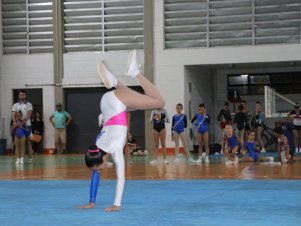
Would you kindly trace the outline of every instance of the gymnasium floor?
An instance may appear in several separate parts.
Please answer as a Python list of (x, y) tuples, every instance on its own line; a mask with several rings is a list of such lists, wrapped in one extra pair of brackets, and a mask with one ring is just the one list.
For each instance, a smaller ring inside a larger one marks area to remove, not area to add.
[(0, 156), (0, 226), (27, 225), (122, 225), (190, 225), (223, 226), (231, 225), (294, 226), (301, 226), (301, 160), (285, 165), (265, 163), (241, 163), (236, 166), (226, 166), (222, 164), (220, 156), (211, 156), (211, 165), (189, 165), (182, 159), (180, 164), (171, 163), (174, 157), (168, 156), (171, 164), (165, 165), (161, 163), (155, 166), (148, 164), (149, 159), (144, 157), (137, 157), (133, 158), (135, 165), (126, 165), (126, 184), (124, 194), (122, 210), (116, 213), (103, 213), (103, 208), (110, 206), (114, 200), (115, 186), (115, 168), (108, 169), (103, 173), (99, 188), (96, 208), (89, 210), (81, 210), (76, 207), (87, 203), (89, 194), (90, 172), (85, 168), (82, 155), (67, 155), (55, 156), (39, 155), (34, 157), (34, 163), (30, 165), (26, 164), (22, 167), (13, 165), (14, 156)]

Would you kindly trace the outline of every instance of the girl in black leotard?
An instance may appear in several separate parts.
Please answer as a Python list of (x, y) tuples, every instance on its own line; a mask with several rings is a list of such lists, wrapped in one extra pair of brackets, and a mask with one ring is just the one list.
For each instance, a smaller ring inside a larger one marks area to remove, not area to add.
[(150, 120), (153, 125), (154, 132), (155, 152), (155, 159), (151, 161), (151, 164), (156, 164), (157, 162), (157, 157), (159, 146), (159, 141), (160, 141), (163, 151), (164, 163), (167, 164), (168, 164), (168, 162), (166, 158), (166, 145), (165, 147), (166, 139), (166, 134), (165, 123), (169, 123), (169, 116), (166, 110), (162, 108), (163, 109), (157, 109), (152, 111)]

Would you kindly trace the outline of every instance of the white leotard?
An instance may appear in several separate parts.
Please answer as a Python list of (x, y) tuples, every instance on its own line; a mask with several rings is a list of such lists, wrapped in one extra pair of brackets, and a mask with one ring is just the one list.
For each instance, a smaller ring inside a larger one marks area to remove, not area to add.
[(104, 126), (102, 130), (102, 135), (97, 139), (96, 143), (97, 147), (106, 152), (107, 153), (111, 154), (113, 160), (115, 164), (116, 170), (117, 179), (115, 199), (114, 205), (120, 206), (124, 188), (125, 176), (125, 166), (123, 153), (123, 149), (126, 142), (127, 130), (127, 126), (123, 125), (105, 125), (109, 120), (115, 116), (125, 111), (126, 111), (126, 107), (115, 95), (113, 90), (104, 94), (101, 100), (100, 105), (101, 111), (103, 115)]

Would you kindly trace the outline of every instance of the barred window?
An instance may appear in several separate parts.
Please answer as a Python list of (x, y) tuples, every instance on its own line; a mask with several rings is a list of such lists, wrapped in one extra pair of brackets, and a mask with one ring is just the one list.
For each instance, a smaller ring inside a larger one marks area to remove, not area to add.
[(64, 43), (66, 52), (89, 51), (102, 51), (135, 49), (143, 49), (144, 40), (143, 31), (143, 0), (93, 0), (64, 0)]
[(52, 5), (52, 0), (2, 0), (2, 6), (3, 52), (4, 54), (23, 53), (49, 53), (53, 51)]
[(207, 46), (208, 13), (209, 8), (206, 0), (165, 0), (165, 12), (164, 16), (165, 18), (164, 22), (165, 28), (165, 48), (190, 47), (203, 47)]
[(222, 46), (252, 45), (269, 44), (286, 44), (295, 43), (299, 44), (301, 41), (301, 4), (300, 0), (164, 0), (164, 14), (165, 48), (207, 47)]

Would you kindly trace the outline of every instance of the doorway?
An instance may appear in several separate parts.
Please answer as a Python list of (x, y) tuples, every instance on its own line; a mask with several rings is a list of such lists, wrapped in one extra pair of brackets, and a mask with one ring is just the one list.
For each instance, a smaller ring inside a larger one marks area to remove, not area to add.
[[(98, 124), (98, 117), (100, 113), (100, 101), (103, 95), (107, 90), (106, 88), (101, 87), (97, 88), (68, 88), (64, 89), (65, 97), (65, 102), (66, 110), (71, 116), (73, 120), (67, 128), (67, 144), (66, 153), (85, 153), (89, 145), (95, 143), (95, 139), (99, 132), (100, 132)], [(144, 147), (144, 138), (145, 134), (144, 129), (144, 111), (135, 111), (131, 113), (131, 131), (133, 135), (141, 146)], [(138, 87), (129, 87), (139, 92), (143, 92), (142, 88), (137, 86)]]

